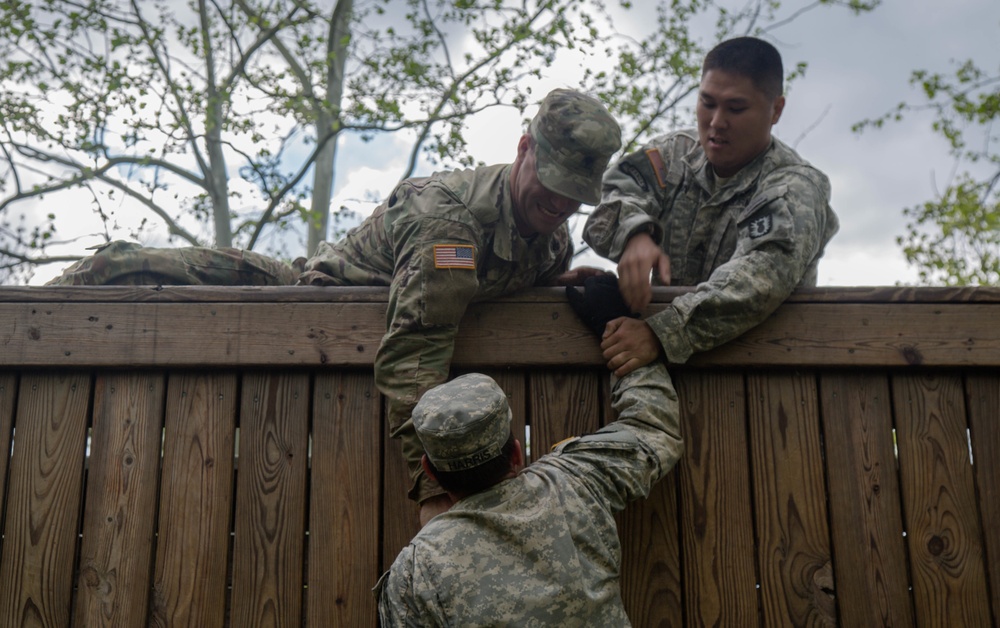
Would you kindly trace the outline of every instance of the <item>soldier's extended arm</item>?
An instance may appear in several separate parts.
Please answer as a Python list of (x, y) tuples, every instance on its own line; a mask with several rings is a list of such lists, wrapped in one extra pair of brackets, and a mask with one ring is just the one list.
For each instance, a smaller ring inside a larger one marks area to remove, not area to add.
[(597, 254), (616, 262), (620, 260), (630, 238), (638, 233), (649, 233), (656, 243), (662, 243), (663, 230), (657, 219), (662, 205), (669, 202), (679, 181), (673, 181), (674, 175), (666, 166), (666, 160), (681, 159), (688, 145), (657, 145), (651, 144), (625, 156), (608, 168), (604, 175), (601, 203), (592, 212), (587, 221), (584, 231), (584, 239)]
[(755, 208), (752, 200), (739, 224), (739, 238), (734, 256), (715, 270), (707, 281), (698, 285), (696, 291), (678, 297), (663, 311), (646, 320), (661, 342), (669, 363), (684, 363), (693, 353), (709, 350), (733, 339), (762, 322), (799, 286), (822, 245), (826, 225), (828, 190), (808, 177), (786, 174), (784, 183), (764, 189), (779, 189), (782, 193)]
[(412, 482), (410, 497), (419, 501), (445, 493), (424, 475), (420, 463), (423, 450), (413, 429), (410, 415), (421, 393), (447, 380), (459, 322), (476, 293), (478, 282), (475, 264), (479, 254), (478, 245), (468, 227), (455, 222), (422, 216), (398, 221), (394, 226), (393, 238), (396, 243), (396, 268), (391, 286), (387, 315), (387, 330), (376, 355), (375, 378), (380, 391), (386, 396), (390, 435), (400, 439)]
[(577, 475), (590, 477), (612, 511), (620, 511), (631, 500), (647, 496), (652, 486), (671, 470), (683, 452), (683, 443), (680, 429), (678, 398), (665, 365), (660, 361), (638, 369), (619, 379), (614, 377), (612, 392), (612, 406), (618, 419), (593, 434), (563, 442), (554, 450), (560, 464), (572, 468)]

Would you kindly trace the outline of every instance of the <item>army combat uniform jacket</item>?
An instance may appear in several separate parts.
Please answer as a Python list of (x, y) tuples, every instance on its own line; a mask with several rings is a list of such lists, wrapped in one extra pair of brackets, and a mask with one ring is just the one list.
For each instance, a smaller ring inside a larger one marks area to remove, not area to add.
[(469, 170), (462, 170), (402, 181), (372, 216), (335, 244), (322, 243), (298, 282), (313, 285), (380, 285), (390, 287), (385, 334), (376, 355), (375, 376), (378, 387), (387, 399), (391, 435), (402, 438), (403, 451), (415, 484), (409, 496), (421, 500), (441, 491), (429, 485), (419, 465), (423, 450), (413, 430), (410, 413), (422, 393), (447, 380), (459, 322), (471, 302), (490, 299), (532, 286), (553, 284), (556, 277), (569, 269), (574, 248), (565, 224), (549, 236), (539, 235), (528, 241), (517, 234), (510, 191), (510, 165), (498, 165)]
[(614, 515), (634, 499), (647, 496), (652, 486), (672, 468), (683, 451), (677, 395), (662, 362), (635, 370), (614, 384), (612, 403), (620, 419), (593, 434), (565, 441), (511, 479), (458, 501), (450, 510), (432, 519), (400, 554), (375, 588), (382, 627), (489, 626), (548, 627), (630, 626), (621, 599), (619, 577), (621, 551)]
[(818, 262), (828, 241), (838, 231), (839, 221), (829, 205), (830, 189), (828, 178), (775, 137), (768, 149), (735, 175), (723, 181), (715, 177), (693, 129), (664, 135), (610, 167), (604, 176), (602, 200), (587, 221), (583, 238), (598, 254), (618, 262), (631, 236), (648, 231), (670, 257), (672, 286), (697, 286), (695, 291), (676, 298), (666, 309), (647, 319), (671, 363), (683, 363), (694, 353), (709, 350), (738, 336), (763, 321), (799, 286), (815, 286)]
[(385, 333), (376, 356), (375, 377), (379, 389), (387, 397), (390, 432), (400, 438), (414, 485), (409, 496), (421, 500), (442, 491), (428, 482), (420, 467), (422, 449), (410, 423), (410, 413), (422, 392), (447, 380), (458, 325), (470, 302), (495, 298), (530, 286), (548, 285), (569, 268), (574, 248), (565, 224), (552, 234), (523, 239), (516, 230), (510, 187), (510, 165), (503, 164), (403, 180), (369, 218), (336, 243), (321, 243), (315, 256), (292, 265), (248, 251), (194, 247), (175, 249), (145, 248), (133, 243), (114, 242), (69, 268), (51, 283), (55, 285), (194, 285), (287, 285), (296, 283), (323, 286), (388, 286), (390, 291)]

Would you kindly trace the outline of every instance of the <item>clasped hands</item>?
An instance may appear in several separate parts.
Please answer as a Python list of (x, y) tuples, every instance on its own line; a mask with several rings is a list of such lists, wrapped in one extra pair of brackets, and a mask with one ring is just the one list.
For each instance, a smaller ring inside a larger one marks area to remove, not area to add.
[(655, 268), (660, 280), (669, 285), (670, 275), (669, 258), (648, 234), (639, 234), (630, 239), (619, 264), (620, 279), (610, 274), (590, 276), (585, 279), (582, 290), (567, 285), (567, 298), (580, 319), (601, 339), (602, 354), (610, 370), (620, 377), (657, 359), (662, 349), (658, 338), (646, 322), (638, 318), (638, 314), (649, 304), (652, 296), (650, 273)]

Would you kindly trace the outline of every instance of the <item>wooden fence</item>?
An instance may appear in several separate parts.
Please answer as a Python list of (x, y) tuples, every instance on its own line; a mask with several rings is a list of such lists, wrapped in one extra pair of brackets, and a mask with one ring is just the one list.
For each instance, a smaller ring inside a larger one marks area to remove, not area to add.
[[(382, 403), (370, 371), (383, 327), (387, 293), (380, 289), (266, 288), (107, 288), (0, 288), (0, 626), (375, 626), (372, 585), (417, 528), (415, 507), (404, 498), (403, 466), (397, 443), (385, 437)], [(1000, 290), (886, 289), (816, 289), (797, 294), (760, 328), (673, 371), (681, 401), (686, 454), (649, 499), (633, 505), (620, 516), (623, 595), (635, 626), (990, 626), (1000, 617)], [(591, 431), (608, 421), (608, 378), (595, 340), (574, 317), (560, 290), (541, 289), (472, 309), (464, 319), (455, 357), (456, 371), (480, 370), (496, 377), (510, 397), (519, 436), (529, 436), (531, 458), (565, 436)], [(653, 311), (678, 292), (660, 288)]]

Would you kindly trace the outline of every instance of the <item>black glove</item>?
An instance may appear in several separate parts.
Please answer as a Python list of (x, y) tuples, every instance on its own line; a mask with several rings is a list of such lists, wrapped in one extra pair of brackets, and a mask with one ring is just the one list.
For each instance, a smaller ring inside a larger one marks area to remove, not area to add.
[(619, 290), (617, 277), (610, 274), (588, 277), (585, 281), (583, 290), (573, 286), (566, 286), (566, 292), (567, 298), (571, 306), (579, 317), (598, 337), (602, 337), (607, 323), (612, 320), (624, 316), (637, 317), (626, 304)]

